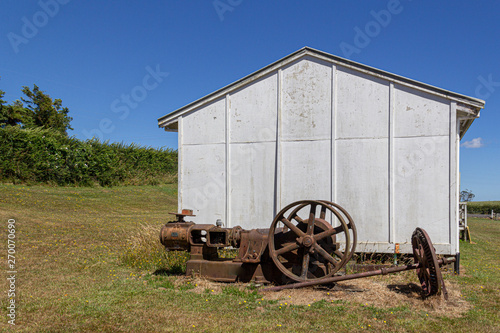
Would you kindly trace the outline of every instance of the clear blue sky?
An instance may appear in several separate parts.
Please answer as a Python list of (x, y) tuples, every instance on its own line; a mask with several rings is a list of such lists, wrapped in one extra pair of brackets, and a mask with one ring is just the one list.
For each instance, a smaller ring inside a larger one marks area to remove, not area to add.
[[(177, 148), (177, 133), (167, 133), (157, 127), (157, 118), (236, 80), (305, 46), (311, 47), (442, 88), (486, 100), (486, 106), (463, 139), (461, 151), (461, 188), (468, 188), (476, 194), (476, 200), (500, 200), (500, 135), (500, 19), (500, 1), (412, 1), (408, 0), (360, 1), (211, 0), (205, 1), (111, 1), (52, 0), (32, 1), (2, 0), (0, 10), (0, 89), (6, 92), (5, 99), (11, 102), (21, 97), (21, 87), (36, 84), (52, 97), (61, 99), (73, 118), (71, 134), (82, 140), (95, 134), (107, 140), (151, 146)], [(364, 40), (359, 31), (368, 36)]]

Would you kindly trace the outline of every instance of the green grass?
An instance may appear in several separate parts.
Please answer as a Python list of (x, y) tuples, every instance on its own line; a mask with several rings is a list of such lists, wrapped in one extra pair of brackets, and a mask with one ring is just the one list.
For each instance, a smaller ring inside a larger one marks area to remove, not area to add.
[(463, 267), (463, 271), (460, 277), (455, 279), (464, 287), (464, 295), (469, 299), (473, 301), (475, 308), (468, 312), (466, 318), (472, 321), (488, 324), (495, 323), (499, 326), (500, 306), (500, 294), (499, 290), (500, 280), (500, 222), (486, 219), (471, 218), (467, 221), (471, 230), (472, 243), (461, 242), (461, 260)]
[[(302, 305), (293, 305), (265, 296), (251, 285), (216, 284), (217, 287), (198, 285), (198, 280), (174, 275), (152, 274), (157, 270), (172, 271), (186, 259), (179, 253), (172, 257), (166, 256), (154, 239), (162, 224), (169, 220), (168, 212), (176, 211), (177, 197), (176, 184), (157, 186), (142, 186), (107, 188), (77, 188), (36, 186), (0, 185), (0, 217), (4, 230), (0, 232), (0, 255), (6, 276), (7, 232), (7, 219), (16, 219), (17, 316), (16, 329), (22, 332), (288, 332), (356, 332), (360, 331), (415, 332), (419, 331), (438, 332), (500, 332), (500, 290), (500, 222), (470, 218), (469, 223), (474, 244), (461, 243), (463, 274), (459, 276), (446, 276), (446, 280), (456, 282), (472, 308), (457, 318), (414, 308), (410, 305), (379, 307), (349, 300), (328, 301), (324, 299), (311, 300)], [(7, 295), (7, 280), (2, 279), (0, 331), (10, 330), (6, 317)]]

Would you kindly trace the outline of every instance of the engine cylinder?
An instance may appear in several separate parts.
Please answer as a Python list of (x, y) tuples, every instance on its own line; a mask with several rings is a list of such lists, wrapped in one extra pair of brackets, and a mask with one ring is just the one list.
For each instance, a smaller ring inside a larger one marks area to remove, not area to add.
[(190, 247), (190, 243), (189, 236), (191, 227), (196, 223), (193, 222), (169, 222), (162, 227), (160, 231), (160, 242), (164, 245), (166, 249), (171, 250), (184, 250), (189, 251)]

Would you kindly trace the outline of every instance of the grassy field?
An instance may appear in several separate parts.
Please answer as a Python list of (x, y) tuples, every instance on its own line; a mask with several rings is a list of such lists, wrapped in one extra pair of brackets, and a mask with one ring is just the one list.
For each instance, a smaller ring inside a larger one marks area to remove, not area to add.
[[(183, 254), (167, 258), (156, 240), (159, 229), (169, 218), (166, 213), (176, 210), (176, 185), (103, 188), (85, 188), (0, 185), (0, 219), (2, 223), (0, 254), (4, 272), (3, 276), (7, 278), (7, 220), (16, 219), (16, 331), (25, 332), (288, 332), (347, 332), (368, 331), (407, 332), (496, 332), (500, 331), (500, 222), (472, 218), (469, 223), (474, 244), (461, 243), (462, 276), (445, 275), (451, 296), (447, 304), (439, 298), (424, 301), (417, 297), (418, 283), (415, 273), (366, 279), (350, 283), (341, 283), (333, 289), (311, 289), (277, 293), (264, 293), (254, 286), (212, 283), (204, 280), (173, 275), (153, 274), (157, 270), (166, 268), (174, 272), (182, 269)], [(7, 323), (8, 283), (4, 277), (2, 281), (0, 330), (7, 331), (13, 328)]]

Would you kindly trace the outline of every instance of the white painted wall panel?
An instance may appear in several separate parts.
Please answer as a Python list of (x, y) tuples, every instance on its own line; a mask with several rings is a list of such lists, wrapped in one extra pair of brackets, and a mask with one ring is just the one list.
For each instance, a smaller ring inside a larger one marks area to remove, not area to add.
[(389, 84), (377, 78), (348, 69), (343, 69), (339, 68), (337, 75), (337, 107), (338, 111), (337, 118), (337, 138), (379, 138), (388, 137), (389, 105)]
[(282, 137), (283, 141), (292, 140), (330, 139), (331, 127), (330, 119), (331, 113), (331, 78), (332, 70), (331, 65), (311, 58), (306, 58), (299, 62), (293, 64), (283, 70), (282, 93)]
[(431, 237), (433, 243), (450, 243), (449, 212), (450, 203), (449, 192), (449, 137), (433, 137), (395, 138), (395, 206), (396, 238), (399, 242), (410, 241), (413, 230), (417, 227), (423, 227)]
[(329, 139), (320, 141), (308, 141), (286, 142), (282, 142), (281, 188), (281, 208), (295, 201), (307, 199), (329, 199), (331, 191), (331, 166), (330, 143)]
[(396, 85), (395, 125), (395, 137), (428, 136), (442, 135), (449, 136), (449, 128), (450, 102), (432, 95)]
[(230, 142), (251, 142), (276, 141), (277, 107), (277, 89), (278, 83), (277, 78), (277, 74), (275, 74), (261, 79), (234, 93), (230, 97), (231, 102), (230, 115)]
[(335, 198), (353, 217), (358, 227), (359, 250), (387, 252), (393, 251), (395, 243), (400, 243), (402, 251), (411, 252), (410, 237), (416, 226), (422, 227), (428, 231), (439, 253), (453, 254), (456, 249), (450, 246), (453, 229), (450, 224), (453, 188), (450, 163), (458, 162), (450, 150), (455, 148), (450, 142), (450, 105), (448, 100), (396, 85), (390, 94), (389, 83), (368, 75), (337, 66), (336, 77), (332, 77), (335, 67), (330, 63), (309, 57), (305, 57), (264, 78), (248, 84), (239, 90), (230, 92), (223, 98), (184, 116), (179, 123), (180, 147), (179, 192), (181, 207), (195, 209), (195, 223), (214, 223), (218, 217), (228, 226), (240, 225), (245, 228), (269, 228), (276, 209), (298, 200)]
[(182, 196), (181, 201), (184, 209), (193, 209), (196, 217), (189, 219), (199, 223), (215, 223), (217, 218), (224, 220), (225, 216), (225, 191), (226, 187), (225, 162), (225, 144), (208, 144), (206, 145), (183, 145), (183, 152), (184, 156), (183, 161), (184, 168), (182, 172), (182, 182), (179, 193)]
[(337, 198), (337, 202), (349, 212), (356, 223), (359, 242), (389, 242), (388, 205), (388, 139), (353, 139), (351, 140), (337, 140)]
[(230, 173), (230, 198), (231, 205), (230, 210), (231, 222), (231, 226), (241, 225), (244, 229), (261, 228), (269, 228), (273, 219), (274, 215), (275, 173), (275, 166), (276, 146), (274, 142), (265, 142), (263, 143), (239, 144), (230, 144), (230, 154), (231, 158)]
[(185, 116), (183, 122), (183, 136), (184, 144), (204, 144), (225, 143), (225, 99), (221, 99), (214, 102)]

